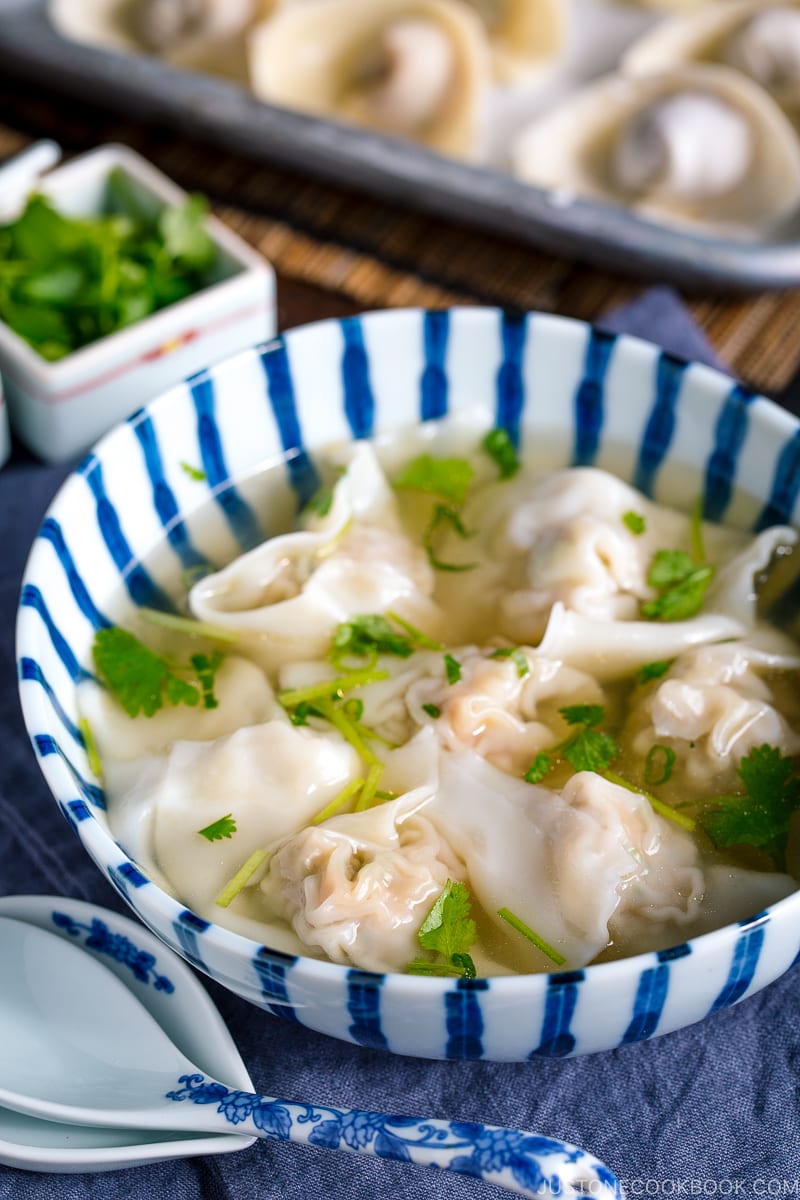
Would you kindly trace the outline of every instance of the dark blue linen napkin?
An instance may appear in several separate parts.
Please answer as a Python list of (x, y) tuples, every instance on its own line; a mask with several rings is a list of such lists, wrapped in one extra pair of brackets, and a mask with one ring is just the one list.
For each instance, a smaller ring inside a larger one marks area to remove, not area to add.
[[(715, 1197), (766, 1198), (800, 1197), (800, 971), (796, 969), (755, 996), (688, 1029), (616, 1051), (570, 1060), (542, 1059), (521, 1064), (429, 1062), (346, 1045), (268, 1015), (204, 980), (238, 1045), (258, 1090), (292, 1099), (512, 1126), (544, 1133), (584, 1146), (606, 1161), (624, 1181), (629, 1198)], [(0, 474), (0, 728), (0, 893), (58, 893), (125, 911), (59, 813), (38, 770), (18, 712), (12, 636), (18, 589), (25, 558), (44, 510), (66, 471), (24, 462), (19, 454)], [(158, 1195), (174, 1200), (297, 1200), (324, 1195), (334, 1200), (450, 1200), (508, 1195), (483, 1183), (400, 1164), (262, 1141), (239, 1154), (169, 1162), (98, 1175), (45, 1175), (0, 1167), (0, 1200), (115, 1200)], [(625, 311), (610, 315), (605, 326), (648, 336), (678, 354), (713, 361), (713, 353), (674, 293), (657, 288)]]

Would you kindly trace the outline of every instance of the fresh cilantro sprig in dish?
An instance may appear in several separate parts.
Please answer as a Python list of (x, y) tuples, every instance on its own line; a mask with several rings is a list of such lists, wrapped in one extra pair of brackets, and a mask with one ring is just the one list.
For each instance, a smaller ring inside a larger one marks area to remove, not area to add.
[(786, 843), (793, 814), (800, 809), (800, 776), (794, 759), (781, 753), (779, 748), (765, 744), (754, 749), (741, 760), (738, 774), (745, 788), (744, 794), (719, 796), (713, 799), (714, 808), (699, 819), (717, 848), (726, 848), (739, 845), (749, 845), (762, 849), (771, 856), (779, 867), (784, 865)]
[(129, 716), (151, 717), (166, 706), (186, 705), (194, 708), (202, 702), (205, 708), (214, 708), (217, 703), (214, 693), (214, 678), (222, 660), (222, 654), (192, 656), (191, 668), (200, 683), (200, 688), (182, 676), (162, 657), (153, 651), (127, 630), (113, 626), (96, 631), (93, 646), (93, 659), (99, 676)]
[(14, 221), (0, 228), (0, 318), (47, 361), (55, 361), (197, 292), (209, 284), (218, 252), (205, 228), (208, 206), (201, 196), (193, 196), (182, 205), (154, 213), (145, 209), (119, 170), (109, 177), (106, 213), (92, 217), (77, 218), (60, 213), (45, 196), (31, 196), (22, 214)]
[(476, 969), (469, 952), (477, 937), (476, 926), (470, 915), (471, 907), (468, 887), (462, 882), (448, 880), (419, 930), (418, 939), (421, 947), (438, 955), (435, 960), (415, 959), (407, 966), (408, 973), (417, 975), (476, 978)]
[(596, 728), (605, 720), (605, 708), (600, 705), (583, 704), (563, 707), (559, 709), (560, 716), (575, 730), (565, 740), (549, 750), (538, 753), (525, 775), (525, 780), (530, 783), (539, 783), (554, 769), (559, 759), (566, 761), (576, 771), (603, 772), (617, 756), (619, 749), (616, 739)]

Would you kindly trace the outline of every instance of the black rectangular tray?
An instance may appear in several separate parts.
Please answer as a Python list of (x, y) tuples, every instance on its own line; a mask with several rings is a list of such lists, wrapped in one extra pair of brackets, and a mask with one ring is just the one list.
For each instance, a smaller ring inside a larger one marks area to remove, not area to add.
[(47, 18), (45, 0), (0, 0), (0, 70), (41, 83), (44, 88), (75, 95), (142, 120), (161, 123), (228, 150), (369, 193), (399, 204), (525, 242), (555, 254), (623, 272), (690, 287), (752, 290), (800, 285), (800, 230), (788, 230), (776, 241), (741, 241), (713, 237), (645, 222), (623, 209), (577, 198), (567, 203), (500, 170), (470, 165), (431, 153), (410, 143), (264, 104), (242, 87), (217, 78), (172, 68), (154, 57), (114, 53), (70, 42), (58, 35)]

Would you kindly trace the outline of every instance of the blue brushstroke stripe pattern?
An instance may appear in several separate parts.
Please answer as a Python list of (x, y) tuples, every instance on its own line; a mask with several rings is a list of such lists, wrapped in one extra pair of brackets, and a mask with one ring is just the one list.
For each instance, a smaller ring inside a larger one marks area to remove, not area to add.
[(420, 383), (420, 420), (440, 419), (447, 414), (449, 385), (445, 366), (450, 330), (450, 315), (446, 310), (426, 312), (423, 317), (423, 339), (424, 367)]
[(132, 427), (142, 450), (145, 465), (152, 487), (153, 506), (165, 531), (168, 542), (178, 557), (184, 569), (188, 570), (206, 563), (205, 556), (199, 553), (193, 545), (179, 511), (175, 495), (166, 480), (160, 447), (153, 422), (147, 415), (140, 417)]
[(520, 447), (520, 424), (526, 400), (522, 369), (522, 363), (528, 331), (527, 316), (503, 314), (501, 318), (501, 332), (503, 360), (498, 370), (496, 382), (496, 426), (506, 430), (515, 447)]
[(456, 991), (446, 994), (445, 1001), (447, 1040), (445, 1054), (446, 1059), (479, 1059), (484, 1055), (483, 1041), (484, 1023), (480, 1004), (481, 994), (489, 991), (490, 983), (489, 979), (458, 979), (456, 986)]
[(313, 461), (305, 450), (297, 409), (294, 387), (285, 343), (278, 338), (261, 353), (261, 361), (267, 381), (269, 400), (283, 450), (292, 454), (286, 459), (286, 467), (291, 485), (297, 496), (299, 508), (303, 508), (320, 488), (321, 481)]
[(263, 534), (258, 521), (251, 507), (239, 494), (229, 475), (225, 459), (221, 436), (216, 417), (216, 404), (213, 377), (208, 374), (202, 374), (191, 381), (190, 388), (197, 419), (197, 436), (203, 469), (214, 499), (219, 506), (235, 539), (243, 550), (251, 549), (263, 539)]
[(79, 573), (66, 543), (60, 523), (54, 517), (47, 517), (42, 525), (38, 536), (52, 545), (62, 568), (72, 595), (79, 609), (95, 629), (109, 627), (111, 623), (97, 607), (92, 599), (83, 577)]
[(614, 335), (593, 328), (589, 334), (584, 363), (584, 374), (576, 392), (574, 404), (575, 425), (573, 457), (572, 461), (574, 466), (589, 466), (594, 464), (598, 453), (604, 418), (605, 379), (617, 339)]
[(752, 392), (737, 384), (732, 388), (725, 401), (716, 424), (714, 447), (706, 465), (703, 515), (706, 520), (721, 522), (731, 500), (739, 456), (749, 428), (749, 406), (755, 396)]
[(345, 413), (353, 435), (356, 439), (372, 437), (374, 431), (375, 401), (370, 380), (369, 364), (364, 342), (363, 328), (359, 317), (351, 317), (340, 321), (344, 342), (344, 349), (341, 368), (345, 401)]
[(655, 401), (648, 419), (634, 474), (633, 485), (648, 496), (653, 496), (657, 473), (663, 463), (671, 444), (675, 429), (677, 405), (687, 364), (663, 352), (657, 359), (655, 385)]
[(791, 520), (800, 492), (800, 429), (784, 446), (779, 456), (768, 500), (755, 524), (756, 531), (760, 531), (772, 525), (785, 523)]
[(353, 1041), (360, 1045), (380, 1049), (388, 1048), (387, 1040), (382, 1030), (381, 1017), (381, 991), (384, 981), (384, 975), (352, 969), (347, 971), (347, 1010), (350, 1021), (348, 1032)]
[(119, 515), (106, 493), (102, 465), (96, 456), (90, 455), (80, 468), (95, 500), (98, 527), (111, 557), (131, 598), (136, 605), (174, 611), (174, 605), (169, 597), (151, 577), (149, 573), (135, 557), (123, 531)]

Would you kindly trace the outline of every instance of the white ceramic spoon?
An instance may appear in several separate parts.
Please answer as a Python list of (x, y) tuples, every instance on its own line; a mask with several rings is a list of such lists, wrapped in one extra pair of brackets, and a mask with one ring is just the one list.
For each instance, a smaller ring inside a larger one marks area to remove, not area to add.
[(0, 918), (0, 1029), (0, 1105), (49, 1120), (104, 1127), (241, 1133), (435, 1166), (481, 1179), (525, 1195), (591, 1196), (593, 1200), (620, 1200), (622, 1189), (611, 1171), (589, 1153), (563, 1142), (523, 1132), (482, 1125), (338, 1109), (325, 1105), (291, 1102), (235, 1089), (207, 1077), (181, 1053), (143, 1006), (113, 973), (75, 946), (37, 927), (9, 918)]

